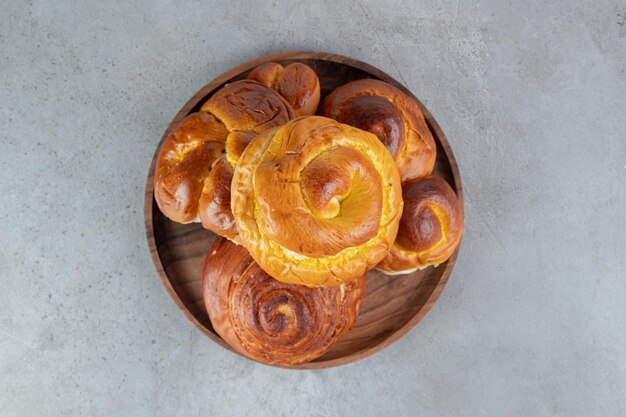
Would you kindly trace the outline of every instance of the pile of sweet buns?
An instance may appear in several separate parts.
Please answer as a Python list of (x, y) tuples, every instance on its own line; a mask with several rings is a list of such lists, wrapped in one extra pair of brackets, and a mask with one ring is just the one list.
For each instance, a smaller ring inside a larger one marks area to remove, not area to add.
[(361, 79), (339, 86), (320, 103), (320, 81), (312, 68), (299, 62), (284, 66), (270, 62), (253, 69), (246, 78), (226, 84), (207, 99), (198, 112), (192, 113), (173, 128), (162, 144), (156, 162), (154, 198), (163, 214), (176, 223), (201, 222), (203, 227), (219, 235), (206, 257), (202, 274), (204, 302), (214, 330), (237, 351), (260, 362), (288, 366), (308, 362), (324, 354), (355, 322), (365, 291), (365, 273), (373, 267), (388, 274), (403, 274), (447, 261), (460, 242), (463, 226), (463, 210), (452, 187), (441, 177), (432, 175), (436, 160), (436, 144), (416, 100), (394, 86), (376, 79)]

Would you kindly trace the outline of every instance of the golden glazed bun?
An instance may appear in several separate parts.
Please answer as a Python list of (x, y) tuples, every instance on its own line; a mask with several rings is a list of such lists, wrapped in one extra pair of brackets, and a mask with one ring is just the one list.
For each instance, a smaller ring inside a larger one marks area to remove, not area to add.
[(422, 113), (416, 101), (412, 98), (397, 88), (385, 82), (372, 79), (361, 79), (342, 85), (331, 93), (324, 101), (320, 110), (320, 114), (361, 129), (374, 133), (385, 145), (395, 160), (403, 182), (427, 176), (431, 174), (434, 167), (436, 156), (436, 145)]
[(228, 84), (219, 90), (202, 106), (201, 111), (188, 116), (172, 131), (164, 142), (158, 154), (155, 173), (155, 199), (162, 213), (172, 220), (181, 223), (188, 223), (200, 219), (204, 227), (230, 239), (237, 239), (237, 228), (230, 207), (230, 184), (235, 163), (247, 145), (256, 134), (269, 128), (281, 125), (296, 117), (293, 109), (279, 94), (255, 81), (243, 80)]
[(401, 186), (398, 170), (388, 151), (375, 135), (320, 116), (300, 117), (281, 127), (268, 130), (258, 135), (245, 150), (234, 170), (231, 195), (231, 204), (242, 242), (259, 265), (272, 276), (284, 282), (312, 286), (330, 286), (339, 284), (361, 276), (384, 258), (395, 239), (402, 210)]
[(275, 90), (288, 101), (298, 116), (314, 115), (316, 111), (320, 100), (320, 85), (318, 77), (314, 70), (302, 63), (294, 63), (290, 64), (285, 67), (277, 63), (270, 62), (261, 65), (252, 70), (247, 78), (255, 80)]
[(389, 274), (409, 273), (422, 268), (444, 262), (451, 256), (460, 242), (463, 230), (463, 209), (456, 194), (446, 181), (440, 177), (432, 176), (409, 184), (405, 184), (403, 188), (404, 209), (400, 223), (400, 228), (395, 242), (386, 258), (376, 268)]
[(341, 335), (351, 328), (357, 316), (361, 301), (365, 293), (365, 279), (361, 278), (335, 287), (311, 288), (279, 282), (271, 277), (256, 264), (245, 248), (234, 244), (225, 239), (217, 238), (205, 260), (202, 285), (204, 302), (214, 329), (226, 342), (243, 355), (268, 364), (294, 365), (311, 361), (329, 350)]

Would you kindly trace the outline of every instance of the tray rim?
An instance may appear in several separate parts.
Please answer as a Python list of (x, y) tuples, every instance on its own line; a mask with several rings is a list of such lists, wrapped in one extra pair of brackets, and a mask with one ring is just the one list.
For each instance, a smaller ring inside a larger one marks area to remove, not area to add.
[(415, 95), (397, 80), (381, 70), (365, 62), (335, 53), (312, 51), (288, 51), (261, 56), (245, 62), (230, 69), (214, 78), (191, 97), (182, 107), (168, 125), (157, 145), (152, 159), (146, 181), (144, 199), (144, 222), (150, 254), (158, 276), (166, 291), (185, 316), (204, 334), (220, 346), (246, 359), (269, 366), (290, 369), (323, 369), (348, 364), (365, 358), (386, 348), (399, 339), (424, 318), (439, 297), (446, 285), (454, 268), (462, 241), (447, 262), (440, 278), (435, 287), (420, 310), (401, 327), (389, 335), (379, 343), (364, 350), (345, 356), (323, 361), (315, 361), (299, 365), (291, 366), (268, 364), (251, 359), (235, 350), (216, 334), (212, 332), (199, 322), (179, 297), (172, 285), (161, 261), (154, 234), (153, 212), (154, 204), (154, 177), (155, 163), (160, 147), (171, 131), (172, 127), (176, 125), (209, 94), (225, 83), (263, 63), (274, 61), (295, 60), (323, 60), (350, 66), (370, 74), (397, 87), (415, 99), (423, 113), (430, 129), (444, 151), (449, 163), (454, 183), (453, 187), (456, 191), (464, 212), (464, 194), (458, 165), (445, 134), (431, 113)]

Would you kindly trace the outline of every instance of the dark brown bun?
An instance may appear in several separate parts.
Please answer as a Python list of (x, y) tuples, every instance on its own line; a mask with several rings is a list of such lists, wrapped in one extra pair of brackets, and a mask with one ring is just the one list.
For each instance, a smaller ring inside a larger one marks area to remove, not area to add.
[(361, 278), (335, 287), (323, 287), (313, 288), (279, 282), (268, 275), (253, 260), (245, 248), (218, 237), (205, 259), (202, 285), (204, 302), (214, 329), (229, 344), (240, 353), (255, 360), (270, 364), (293, 365), (308, 362), (320, 356), (331, 348), (338, 338), (351, 328), (358, 314), (361, 301), (365, 293), (365, 279)]

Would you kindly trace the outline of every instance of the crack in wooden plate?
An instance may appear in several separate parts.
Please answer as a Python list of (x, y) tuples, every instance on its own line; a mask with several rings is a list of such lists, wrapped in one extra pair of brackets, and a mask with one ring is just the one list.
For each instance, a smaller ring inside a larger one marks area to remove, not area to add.
[[(394, 85), (415, 98), (423, 111), (429, 127), (437, 143), (437, 157), (435, 173), (447, 180), (456, 191), (463, 207), (463, 193), (459, 171), (453, 153), (443, 132), (428, 110), (408, 89), (390, 76), (369, 64), (336, 54), (316, 52), (287, 52), (261, 57), (237, 66), (214, 79), (196, 93), (182, 108), (169, 125), (156, 149), (146, 182), (144, 210), (146, 233), (150, 251), (158, 274), (166, 290), (186, 317), (201, 331), (212, 340), (224, 348), (237, 353), (214, 332), (203, 304), (201, 292), (201, 272), (203, 260), (217, 235), (202, 228), (199, 223), (185, 225), (174, 223), (163, 216), (157, 206), (153, 196), (153, 183), (156, 155), (161, 144), (175, 125), (191, 112), (198, 110), (211, 94), (228, 82), (243, 78), (254, 67), (267, 62), (277, 62), (284, 65), (294, 62), (302, 62), (312, 67), (320, 78), (322, 98), (337, 87), (350, 81), (362, 78), (377, 78)], [(366, 357), (385, 348), (405, 334), (423, 318), (440, 295), (453, 269), (458, 253), (458, 248), (450, 259), (436, 268), (432, 267), (406, 275), (389, 276), (377, 271), (367, 272), (367, 292), (361, 306), (361, 312), (353, 328), (341, 338), (328, 352), (310, 363), (288, 367), (292, 369), (319, 369), (343, 365)]]

